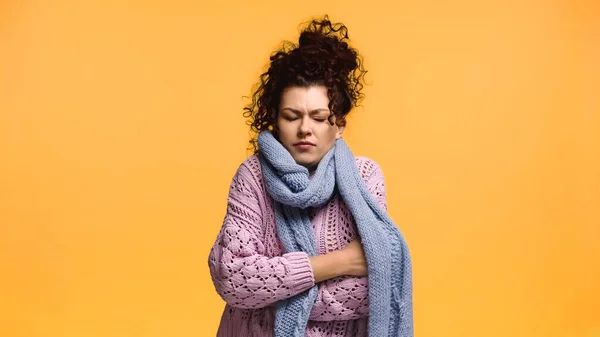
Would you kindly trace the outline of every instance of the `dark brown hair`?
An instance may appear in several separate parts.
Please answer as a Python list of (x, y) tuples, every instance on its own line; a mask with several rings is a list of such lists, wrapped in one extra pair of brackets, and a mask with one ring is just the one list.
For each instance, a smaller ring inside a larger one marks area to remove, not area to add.
[(260, 76), (260, 81), (252, 95), (252, 100), (244, 109), (244, 117), (248, 118), (248, 124), (254, 134), (250, 142), (256, 155), (258, 150), (257, 137), (260, 132), (268, 129), (272, 131), (276, 123), (278, 109), (283, 90), (292, 86), (306, 87), (320, 84), (328, 89), (329, 108), (332, 113), (328, 119), (332, 126), (334, 122), (341, 126), (346, 124), (345, 118), (352, 108), (357, 105), (362, 98), (363, 78), (366, 73), (361, 57), (356, 50), (348, 45), (349, 36), (347, 27), (341, 23), (332, 23), (326, 14), (323, 19), (314, 19), (302, 30), (297, 44), (288, 41), (284, 41), (282, 48), (270, 55), (270, 65), (267, 71)]

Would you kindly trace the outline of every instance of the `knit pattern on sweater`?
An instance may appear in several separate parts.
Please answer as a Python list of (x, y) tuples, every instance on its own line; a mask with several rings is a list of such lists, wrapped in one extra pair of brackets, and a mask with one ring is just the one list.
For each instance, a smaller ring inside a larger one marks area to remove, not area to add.
[[(275, 229), (273, 203), (266, 191), (258, 158), (252, 155), (240, 165), (231, 182), (227, 204), (227, 212), (221, 229), (210, 253), (209, 266), (216, 290), (226, 303), (218, 333), (218, 337), (247, 336), (273, 337), (274, 304), (278, 301), (310, 288), (314, 283), (303, 276), (303, 271), (311, 273), (305, 253), (284, 254)], [(368, 282), (366, 277), (353, 277), (343, 276), (320, 283), (318, 295), (311, 312), (305, 336), (318, 337), (366, 336), (368, 320)], [(341, 249), (356, 237), (355, 223), (347, 207), (336, 193), (326, 205), (310, 210), (319, 255)], [(356, 165), (371, 195), (375, 198), (382, 209), (387, 209), (384, 177), (377, 163), (366, 157), (356, 157)]]

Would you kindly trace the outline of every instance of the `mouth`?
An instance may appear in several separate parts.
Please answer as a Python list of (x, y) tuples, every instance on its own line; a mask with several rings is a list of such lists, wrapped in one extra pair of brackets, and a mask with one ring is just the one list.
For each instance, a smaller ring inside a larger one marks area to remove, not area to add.
[(317, 145), (307, 141), (302, 141), (294, 144), (292, 145), (296, 148), (300, 150), (309, 150)]
[(296, 146), (315, 146), (315, 144), (307, 141), (300, 141), (302, 142), (298, 142), (292, 145)]

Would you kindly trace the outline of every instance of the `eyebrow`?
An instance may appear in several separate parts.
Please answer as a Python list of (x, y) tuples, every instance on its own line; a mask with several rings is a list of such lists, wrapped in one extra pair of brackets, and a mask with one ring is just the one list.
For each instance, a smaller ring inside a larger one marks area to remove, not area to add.
[[(325, 108), (319, 108), (310, 111), (309, 114), (313, 115), (322, 112), (329, 112), (329, 109)], [(299, 110), (290, 107), (286, 107), (282, 109), (282, 111), (287, 110), (292, 112), (296, 114), (300, 114), (303, 113)]]

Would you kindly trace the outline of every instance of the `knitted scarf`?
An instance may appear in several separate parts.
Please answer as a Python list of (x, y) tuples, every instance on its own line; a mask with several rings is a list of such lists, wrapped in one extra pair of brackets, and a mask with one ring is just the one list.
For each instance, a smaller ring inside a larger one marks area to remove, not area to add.
[[(368, 335), (380, 337), (388, 336), (405, 337), (413, 337), (412, 284), (412, 267), (408, 248), (403, 236), (398, 228), (369, 192), (358, 170), (353, 153), (342, 138), (338, 139), (332, 149), (321, 159), (314, 174), (310, 178), (308, 169), (296, 163), (287, 149), (268, 131), (262, 131), (258, 138), (259, 156), (267, 190), (274, 200), (274, 204), (277, 232), (285, 253), (301, 251), (311, 256), (317, 255), (317, 250), (310, 220), (305, 208), (322, 206), (330, 200), (336, 187), (354, 218), (363, 247), (368, 267), (368, 282), (369, 308)], [(316, 285), (308, 290), (277, 303), (274, 332), (276, 337), (299, 337), (304, 335), (310, 312), (319, 290)]]

